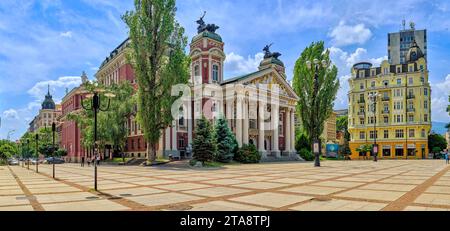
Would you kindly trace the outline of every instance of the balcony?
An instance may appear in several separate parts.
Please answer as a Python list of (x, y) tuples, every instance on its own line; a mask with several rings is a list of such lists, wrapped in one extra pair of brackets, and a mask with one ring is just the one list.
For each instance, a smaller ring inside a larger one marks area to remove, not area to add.
[(364, 104), (365, 103), (365, 99), (360, 99), (359, 101), (358, 99), (358, 104)]
[(358, 112), (358, 116), (365, 116), (365, 112), (363, 110), (362, 112)]
[(388, 110), (384, 110), (383, 109), (382, 114), (389, 114), (391, 112)]
[(386, 97), (382, 97), (381, 100), (384, 101), (390, 101), (390, 97), (388, 96), (384, 96)]
[(415, 113), (415, 108), (408, 108), (407, 111), (409, 113)]
[(411, 94), (409, 95), (407, 95), (407, 100), (411, 100), (415, 99), (415, 95)]

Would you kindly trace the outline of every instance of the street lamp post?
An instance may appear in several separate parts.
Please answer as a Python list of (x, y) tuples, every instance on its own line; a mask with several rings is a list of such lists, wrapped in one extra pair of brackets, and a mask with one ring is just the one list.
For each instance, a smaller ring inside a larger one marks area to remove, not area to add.
[(36, 147), (36, 157), (37, 155), (36, 162), (36, 173), (38, 173), (39, 157), (38, 146), (39, 142), (38, 144), (39, 140), (39, 134), (37, 134), (35, 135)]
[[(306, 61), (307, 68), (311, 70), (314, 70), (314, 86), (312, 98), (312, 106), (313, 114), (318, 114), (319, 109), (319, 105), (316, 105), (316, 99), (319, 89), (319, 72), (321, 68), (325, 69), (329, 67), (329, 61), (325, 60), (319, 61), (318, 59), (314, 59), (312, 63), (311, 61)], [(320, 141), (318, 132), (316, 132), (311, 138), (313, 139), (312, 150), (314, 151), (315, 157), (315, 167), (320, 167)], [(312, 122), (312, 126), (311, 127), (313, 128), (317, 126), (317, 120), (313, 118)], [(310, 131), (310, 135), (312, 135), (313, 131)], [(317, 149), (316, 151), (317, 147), (319, 147), (318, 150)]]
[(374, 141), (373, 150), (374, 162), (377, 162), (378, 160), (378, 154), (379, 150), (377, 143), (377, 132), (376, 128), (377, 118), (376, 112), (377, 98), (379, 96), (378, 93), (372, 93), (369, 95), (369, 99), (373, 102), (373, 109), (374, 121), (373, 119), (374, 125)]
[(92, 94), (88, 94), (86, 97), (92, 99), (92, 103), (90, 107), (86, 107), (83, 102), (83, 100), (81, 100), (81, 104), (84, 109), (88, 111), (93, 111), (94, 115), (94, 168), (94, 190), (97, 191), (97, 162), (96, 160), (99, 154), (98, 155), (97, 134), (97, 116), (98, 112), (102, 111), (106, 112), (105, 111), (109, 110), (110, 104), (110, 98), (116, 97), (115, 96), (115, 95), (108, 93), (104, 95), (108, 97), (108, 103), (106, 108), (101, 108), (101, 106), (100, 93), (104, 91), (99, 89)]
[(30, 139), (27, 139), (27, 168), (29, 171), (29, 160), (30, 152), (29, 154), (30, 148)]
[(53, 164), (53, 178), (55, 178), (55, 158), (54, 160), (55, 156), (55, 135), (56, 129), (56, 125), (53, 121), (52, 126), (52, 148)]

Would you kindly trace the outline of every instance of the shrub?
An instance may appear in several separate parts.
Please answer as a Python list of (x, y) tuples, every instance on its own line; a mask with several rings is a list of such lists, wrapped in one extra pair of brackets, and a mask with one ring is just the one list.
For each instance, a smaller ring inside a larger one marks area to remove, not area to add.
[(251, 144), (247, 145), (245, 145), (241, 148), (240, 148), (235, 157), (235, 160), (242, 163), (259, 163), (261, 159), (261, 155), (258, 151), (255, 145)]
[(304, 148), (299, 151), (299, 153), (300, 157), (304, 159), (306, 161), (312, 161), (316, 158), (315, 157), (312, 152), (305, 148)]

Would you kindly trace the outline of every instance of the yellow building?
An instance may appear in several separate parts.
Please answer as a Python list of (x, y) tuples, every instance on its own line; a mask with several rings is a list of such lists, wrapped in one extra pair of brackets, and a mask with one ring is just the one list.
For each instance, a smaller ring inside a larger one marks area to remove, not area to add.
[[(352, 76), (349, 82), (350, 86), (349, 99), (349, 131), (351, 135), (350, 147), (352, 154), (352, 159), (361, 159), (370, 154), (360, 153), (356, 150), (366, 144), (375, 144), (375, 138), (379, 148), (378, 154), (379, 158), (391, 159), (428, 158), (428, 137), (431, 127), (431, 91), (428, 76), (427, 63), (423, 53), (414, 40), (407, 54), (405, 64), (392, 65), (387, 61), (383, 61), (380, 67), (372, 67), (372, 63), (356, 63), (352, 69)], [(369, 97), (372, 93), (375, 97)]]

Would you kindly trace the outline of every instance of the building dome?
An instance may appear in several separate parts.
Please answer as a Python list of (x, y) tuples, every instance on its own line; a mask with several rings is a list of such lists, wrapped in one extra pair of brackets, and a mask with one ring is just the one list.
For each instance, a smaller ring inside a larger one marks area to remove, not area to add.
[(45, 99), (42, 104), (42, 109), (45, 110), (55, 110), (56, 106), (54, 101), (53, 101), (51, 93), (50, 95), (49, 85), (48, 88), (48, 92), (46, 96), (45, 95)]
[(418, 45), (417, 44), (415, 40), (414, 39), (413, 43), (406, 56), (406, 61), (409, 62), (414, 62), (423, 57), (424, 57), (424, 55), (422, 51)]

